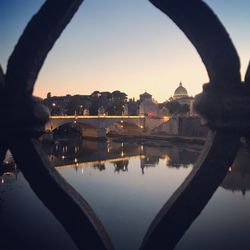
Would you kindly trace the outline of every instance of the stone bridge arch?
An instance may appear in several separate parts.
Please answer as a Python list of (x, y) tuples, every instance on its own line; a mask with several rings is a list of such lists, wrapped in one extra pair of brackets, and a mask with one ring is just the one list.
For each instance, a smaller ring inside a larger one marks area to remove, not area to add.
[(113, 121), (108, 124), (107, 123), (106, 132), (108, 134), (119, 134), (126, 135), (140, 133), (143, 131), (144, 131), (144, 121), (134, 122), (129, 121), (125, 120), (121, 120), (119, 121)]
[(66, 124), (78, 124), (83, 127), (81, 132), (83, 137), (105, 137), (111, 127), (116, 124), (118, 129), (120, 126), (120, 130), (124, 133), (134, 133), (143, 131), (145, 128), (145, 116), (51, 116), (49, 120), (45, 125), (45, 129), (48, 133), (52, 133), (55, 129)]
[[(91, 137), (102, 137), (106, 134), (104, 134), (101, 136), (100, 133), (101, 129), (99, 128), (97, 128), (91, 124), (86, 123), (79, 121), (81, 122), (74, 121), (73, 123), (71, 122), (65, 123), (59, 126), (52, 131), (53, 134), (55, 130), (65, 125), (70, 125), (80, 133), (81, 137), (87, 138), (88, 137), (93, 138)], [(104, 130), (103, 133), (105, 132)]]
[(45, 131), (48, 132), (52, 132), (56, 129), (64, 125), (73, 123), (75, 122), (75, 118), (74, 117), (70, 117), (66, 119), (62, 119), (54, 117), (52, 118), (54, 119), (48, 119), (50, 120), (46, 123), (45, 127)]

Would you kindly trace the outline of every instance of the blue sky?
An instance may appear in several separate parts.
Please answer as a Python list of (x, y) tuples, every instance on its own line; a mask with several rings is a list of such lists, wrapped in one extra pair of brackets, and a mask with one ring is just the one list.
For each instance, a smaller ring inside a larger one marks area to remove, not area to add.
[[(170, 97), (181, 80), (191, 96), (201, 92), (202, 84), (208, 81), (207, 73), (197, 53), (192, 45), (180, 30), (174, 25), (170, 19), (153, 6), (146, 0), (85, 0), (79, 10), (65, 30), (49, 54), (38, 77), (34, 94), (45, 98), (47, 92), (51, 91), (52, 95), (75, 94), (88, 94), (95, 90), (105, 90), (112, 91), (118, 89), (125, 92), (131, 97), (137, 97), (146, 90), (151, 93), (156, 100), (163, 101)], [(206, 0), (205, 2), (214, 10), (228, 31), (240, 55), (242, 67), (242, 74), (244, 75), (250, 56), (250, 34), (249, 30), (250, 22), (250, 0)], [(24, 28), (34, 13), (36, 13), (44, 1), (40, 0), (1, 0), (0, 5), (0, 62), (5, 71), (8, 58)]]

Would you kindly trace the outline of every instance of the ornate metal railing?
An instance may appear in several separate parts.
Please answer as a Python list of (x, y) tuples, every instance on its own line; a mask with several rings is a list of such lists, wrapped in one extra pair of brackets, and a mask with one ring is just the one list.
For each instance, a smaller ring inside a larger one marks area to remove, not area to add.
[[(197, 110), (206, 120), (211, 130), (202, 154), (190, 174), (183, 183), (166, 203), (155, 218), (150, 226), (140, 249), (173, 249), (188, 228), (205, 206), (225, 176), (229, 167), (232, 163), (238, 149), (240, 136), (249, 136), (250, 98), (250, 67), (249, 67), (243, 84), (240, 77), (240, 65), (237, 53), (225, 29), (215, 15), (206, 4), (199, 0), (151, 0), (149, 1), (171, 18), (186, 35), (195, 47), (207, 69), (210, 82), (204, 86), (203, 93), (197, 97), (195, 105)], [(6, 73), (4, 74), (0, 66), (0, 86), (2, 123), (0, 152), (1, 160), (3, 160), (7, 147), (13, 153), (15, 160), (32, 189), (44, 204), (62, 224), (79, 249), (113, 249), (112, 244), (102, 224), (86, 201), (61, 177), (50, 163), (42, 149), (37, 139), (42, 132), (44, 125), (48, 119), (49, 114), (45, 107), (32, 95), (34, 85), (38, 74), (48, 53), (81, 4), (84, 0), (47, 0), (38, 12), (29, 22), (9, 59)], [(15, 116), (7, 116), (15, 111)]]

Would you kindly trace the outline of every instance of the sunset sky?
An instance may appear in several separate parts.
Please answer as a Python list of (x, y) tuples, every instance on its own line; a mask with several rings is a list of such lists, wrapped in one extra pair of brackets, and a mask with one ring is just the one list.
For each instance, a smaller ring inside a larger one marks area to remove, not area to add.
[[(54, 95), (77, 94), (89, 94), (95, 90), (104, 91), (120, 90), (126, 92), (128, 96), (137, 98), (145, 90), (152, 94), (154, 98), (160, 102), (164, 101), (172, 95), (181, 80), (191, 96), (201, 92), (202, 84), (208, 81), (207, 73), (196, 51), (188, 40), (169, 18), (158, 10), (148, 0), (85, 0), (82, 5), (49, 54), (37, 80), (34, 94), (44, 98), (49, 91)], [(214, 10), (230, 34), (240, 56), (242, 76), (244, 76), (250, 56), (250, 0), (206, 0), (205, 2)], [(7, 60), (23, 30), (33, 14), (37, 12), (45, 0), (0, 0), (0, 62), (4, 70), (6, 70)]]

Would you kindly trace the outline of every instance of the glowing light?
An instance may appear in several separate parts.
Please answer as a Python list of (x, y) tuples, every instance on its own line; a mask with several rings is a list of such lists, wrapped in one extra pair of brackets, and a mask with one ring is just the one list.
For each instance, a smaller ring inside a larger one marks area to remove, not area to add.
[(121, 157), (123, 157), (124, 156), (124, 152), (122, 151), (121, 153)]
[(229, 172), (231, 172), (232, 171), (232, 167), (230, 166), (229, 168)]
[[(79, 164), (81, 167), (84, 166), (95, 165), (108, 163), (112, 163), (122, 161), (129, 160), (133, 158), (137, 158), (144, 159), (145, 157), (145, 155), (133, 155), (135, 156), (131, 156), (116, 158), (112, 159), (100, 160), (96, 161), (84, 162), (79, 163)], [(75, 162), (74, 164), (64, 165), (58, 166), (54, 166), (57, 168), (70, 168), (75, 167)]]
[(170, 157), (168, 155), (164, 155), (164, 158), (167, 162), (170, 161)]
[[(110, 119), (121, 119), (122, 117), (123, 121), (125, 119), (144, 119), (145, 117), (144, 115), (132, 116), (115, 116), (101, 115), (97, 116), (99, 115), (80, 115), (76, 117), (79, 119)], [(62, 115), (61, 116), (57, 115), (58, 116), (49, 116), (50, 119), (75, 119), (76, 116), (72, 116)]]
[(165, 116), (162, 118), (166, 121), (170, 120), (171, 118), (171, 116)]
[(144, 128), (143, 125), (140, 125), (140, 128), (143, 129)]
[(14, 174), (11, 172), (6, 172), (2, 175), (6, 176), (10, 176)]
[(2, 178), (1, 183), (4, 184), (4, 179), (3, 180)]
[(65, 159), (65, 156), (63, 154), (61, 158), (64, 159)]

